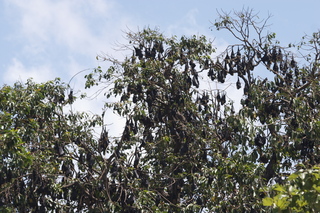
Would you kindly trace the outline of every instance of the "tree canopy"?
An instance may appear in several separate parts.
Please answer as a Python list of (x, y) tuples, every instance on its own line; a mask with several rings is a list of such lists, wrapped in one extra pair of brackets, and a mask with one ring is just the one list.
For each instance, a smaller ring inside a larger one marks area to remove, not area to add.
[[(140, 31), (126, 33), (128, 42), (120, 48), (129, 53), (123, 60), (103, 55), (97, 58), (111, 64), (107, 70), (98, 67), (86, 76), (86, 88), (102, 86), (105, 97), (105, 109), (100, 116), (65, 111), (76, 99), (71, 89), (58, 79), (40, 84), (29, 81), (25, 84), (17, 83), (13, 86), (3, 86), (0, 95), (0, 141), (1, 145), (0, 200), (2, 211), (37, 212), (66, 211), (103, 212), (229, 212), (316, 211), (319, 207), (319, 143), (320, 138), (319, 105), (320, 100), (319, 81), (320, 32), (304, 37), (301, 43), (283, 46), (275, 38), (275, 34), (266, 32), (268, 19), (262, 20), (251, 9), (232, 13), (221, 13), (211, 29), (225, 30), (238, 40), (238, 44), (230, 45), (218, 56), (214, 55), (216, 50), (211, 41), (204, 36), (167, 37), (158, 30), (147, 28)], [(109, 137), (105, 116), (110, 110), (125, 118), (126, 122), (120, 137)], [(243, 95), (239, 103), (231, 99), (229, 93), (235, 90), (241, 91)], [(94, 136), (93, 129), (96, 125), (103, 128), (99, 137)], [(265, 72), (263, 78), (256, 73)]]

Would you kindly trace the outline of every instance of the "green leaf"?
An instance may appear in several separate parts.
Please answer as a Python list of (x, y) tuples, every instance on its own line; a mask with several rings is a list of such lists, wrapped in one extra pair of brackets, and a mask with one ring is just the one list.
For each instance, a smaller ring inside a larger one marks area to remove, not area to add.
[(272, 206), (274, 201), (272, 198), (268, 197), (264, 198), (263, 198), (262, 202), (264, 206)]
[(286, 191), (284, 187), (278, 184), (276, 184), (274, 188), (274, 190), (281, 192), (285, 192)]
[(291, 203), (288, 201), (288, 197), (286, 196), (285, 196), (279, 195), (281, 196), (277, 196), (275, 199), (275, 202), (276, 206), (280, 208), (282, 210), (286, 209), (289, 205)]
[(313, 188), (318, 192), (320, 192), (320, 186), (313, 185)]
[(295, 179), (299, 177), (299, 175), (295, 173), (291, 174), (288, 178), (289, 181), (290, 179), (290, 181)]

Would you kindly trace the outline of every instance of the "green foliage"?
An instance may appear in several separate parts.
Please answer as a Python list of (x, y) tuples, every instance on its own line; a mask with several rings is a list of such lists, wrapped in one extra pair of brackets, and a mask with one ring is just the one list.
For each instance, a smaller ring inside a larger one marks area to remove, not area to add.
[(3, 86), (0, 91), (0, 160), (1, 164), (0, 177), (0, 195), (1, 211), (6, 212), (18, 211), (21, 212), (41, 212), (58, 209), (67, 209), (65, 200), (68, 198), (62, 195), (69, 187), (66, 178), (74, 172), (67, 168), (67, 164), (72, 165), (71, 160), (74, 156), (71, 146), (77, 138), (92, 137), (86, 128), (90, 126), (86, 122), (79, 121), (84, 114), (63, 113), (63, 109), (75, 100), (71, 91), (67, 99), (65, 98), (68, 87), (57, 79), (41, 84), (37, 84), (29, 80), (24, 84), (18, 82), (12, 86)]
[[(76, 100), (72, 91), (58, 79), (41, 84), (29, 81), (25, 84), (18, 83), (13, 86), (3, 86), (0, 95), (0, 140), (1, 150), (0, 193), (1, 211), (47, 211), (122, 212), (271, 212), (275, 211), (302, 212), (318, 211), (319, 175), (320, 154), (319, 146), (320, 120), (319, 50), (319, 33), (315, 33), (300, 43), (290, 47), (308, 51), (305, 61), (297, 60), (295, 54), (275, 40), (276, 33), (264, 33), (267, 20), (262, 20), (249, 9), (232, 14), (220, 14), (220, 18), (214, 25), (215, 29), (228, 31), (238, 40), (237, 45), (231, 45), (215, 59), (211, 56), (216, 50), (205, 36), (177, 37), (167, 37), (158, 30), (146, 29), (126, 34), (128, 42), (121, 47), (129, 54), (122, 60), (106, 56), (96, 57), (111, 64), (107, 70), (98, 67), (86, 76), (85, 89), (97, 86), (104, 89), (98, 91), (105, 95), (105, 110), (110, 109), (126, 120), (121, 137), (110, 137), (104, 122), (105, 111), (99, 116), (92, 117), (85, 113), (64, 112), (66, 108)], [(240, 109), (235, 109), (235, 100), (230, 100), (227, 90), (228, 86), (243, 92), (240, 102)], [(92, 137), (93, 126), (102, 126), (100, 138)], [(257, 76), (263, 70), (267, 78)], [(304, 164), (304, 170), (297, 167)]]
[[(102, 60), (109, 61), (114, 64), (105, 72), (99, 68), (87, 76), (87, 87), (106, 83), (111, 86), (105, 93), (107, 98), (118, 96), (119, 102), (105, 104), (127, 120), (122, 136), (113, 148), (116, 157), (114, 167), (123, 172), (110, 177), (117, 183), (127, 183), (119, 187), (131, 195), (120, 199), (123, 208), (149, 210), (154, 206), (161, 211), (199, 211), (203, 210), (235, 212), (260, 211), (264, 208), (262, 204), (270, 205), (271, 199), (261, 200), (264, 195), (260, 190), (275, 183), (281, 186), (281, 180), (286, 179), (295, 164), (300, 161), (308, 167), (319, 163), (318, 136), (318, 84), (314, 77), (317, 76), (317, 56), (309, 65), (299, 66), (291, 52), (275, 41), (275, 33), (263, 35), (267, 21), (259, 21), (257, 16), (249, 10), (235, 14), (235, 19), (230, 14), (222, 15), (214, 26), (221, 30), (226, 29), (242, 43), (230, 46), (216, 59), (211, 58), (213, 47), (205, 37), (177, 38), (167, 38), (156, 30), (146, 29), (136, 33), (127, 33), (129, 44), (124, 47), (134, 52), (123, 61), (101, 56)], [(207, 79), (215, 84), (224, 84), (227, 78), (237, 76), (236, 88), (243, 90), (244, 95), (241, 101), (241, 108), (237, 114), (234, 110), (233, 100), (229, 100), (225, 90), (217, 89), (207, 89), (199, 79)], [(258, 69), (264, 69), (269, 72), (269, 78), (262, 79), (254, 73)], [(132, 196), (135, 201), (132, 206), (123, 206)], [(284, 208), (289, 200), (283, 199), (277, 203)], [(144, 197), (141, 205), (142, 189), (151, 196)]]
[[(155, 208), (160, 211), (200, 211), (204, 209), (234, 211), (238, 209), (249, 210), (256, 204), (251, 202), (262, 181), (256, 178), (262, 171), (262, 166), (247, 160), (252, 157), (244, 154), (247, 148), (241, 145), (249, 139), (248, 132), (250, 128), (240, 126), (248, 122), (245, 116), (235, 114), (232, 103), (227, 100), (226, 92), (222, 90), (211, 91), (200, 88), (200, 79), (206, 77), (224, 83), (227, 74), (220, 62), (212, 59), (211, 55), (215, 50), (205, 37), (195, 37), (167, 38), (156, 30), (146, 29), (137, 33), (128, 33), (129, 46), (133, 53), (122, 62), (111, 58), (104, 57), (100, 59), (112, 62), (112, 66), (104, 73), (99, 67), (92, 73), (86, 76), (88, 87), (105, 82), (114, 84), (105, 93), (106, 97), (119, 96), (120, 102), (105, 104), (120, 115), (126, 117), (127, 121), (121, 138), (115, 143), (114, 150), (113, 169), (120, 172), (111, 175), (110, 179), (116, 183), (123, 183), (116, 191), (125, 191), (129, 195), (121, 199), (122, 208), (148, 210)], [(125, 205), (132, 196), (135, 201), (133, 205)], [(257, 184), (250, 187), (245, 186), (253, 182)], [(143, 196), (142, 190), (150, 196)], [(245, 200), (242, 193), (246, 193)]]
[(277, 212), (317, 212), (320, 208), (320, 200), (319, 196), (320, 188), (320, 168), (317, 166), (315, 166), (310, 169), (301, 169), (294, 173), (290, 175), (285, 183), (281, 185), (277, 184), (271, 187), (270, 195), (273, 197), (265, 197), (263, 200), (263, 206), (271, 206), (274, 211)]

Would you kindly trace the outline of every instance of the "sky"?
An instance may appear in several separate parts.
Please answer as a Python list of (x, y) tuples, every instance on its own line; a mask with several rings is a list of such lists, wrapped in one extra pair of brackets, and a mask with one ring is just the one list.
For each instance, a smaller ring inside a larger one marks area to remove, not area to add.
[[(0, 85), (6, 84), (10, 85), (17, 81), (25, 81), (30, 77), (39, 83), (59, 77), (67, 84), (73, 76), (80, 71), (87, 70), (73, 78), (70, 84), (75, 91), (84, 91), (84, 75), (97, 66), (103, 66), (103, 62), (95, 60), (97, 55), (106, 53), (121, 58), (123, 53), (115, 50), (118, 44), (125, 44), (125, 32), (129, 30), (136, 31), (145, 27), (157, 28), (166, 35), (184, 35), (189, 36), (194, 35), (205, 35), (210, 39), (214, 39), (214, 45), (221, 51), (234, 41), (226, 32), (211, 30), (212, 24), (218, 17), (218, 11), (239, 11), (245, 8), (250, 8), (259, 14), (259, 18), (265, 18), (271, 15), (268, 30), (276, 33), (277, 37), (281, 44), (286, 45), (291, 42), (298, 42), (304, 34), (311, 34), (320, 29), (320, 0), (270, 0), (266, 1), (254, 0), (226, 0), (220, 1), (200, 0), (194, 1), (186, 0), (76, 0), (0, 0)], [(86, 110), (95, 111), (102, 108), (100, 102), (104, 97), (100, 97), (78, 106), (78, 110)]]

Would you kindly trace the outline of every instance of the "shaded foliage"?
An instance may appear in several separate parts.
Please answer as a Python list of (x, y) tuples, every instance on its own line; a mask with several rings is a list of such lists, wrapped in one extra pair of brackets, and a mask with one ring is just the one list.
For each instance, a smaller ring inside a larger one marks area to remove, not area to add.
[(87, 150), (85, 146), (82, 152), (80, 147), (75, 148), (77, 141), (89, 141), (93, 139), (89, 129), (96, 122), (100, 120), (90, 120), (86, 114), (82, 114), (64, 113), (64, 108), (73, 102), (75, 98), (70, 91), (67, 95), (68, 87), (57, 78), (56, 80), (40, 84), (36, 84), (30, 80), (25, 84), (17, 83), (12, 86), (2, 86), (0, 93), (0, 142), (1, 146), (0, 155), (1, 167), (0, 176), (1, 192), (0, 205), (1, 211), (36, 212), (47, 212), (50, 210), (59, 210), (64, 211), (70, 209), (75, 209), (72, 203), (74, 199), (71, 192), (77, 182), (73, 178), (81, 176), (89, 176), (89, 174), (82, 175), (78, 170), (82, 168), (77, 166), (78, 154)]
[[(265, 33), (267, 20), (259, 20), (252, 10), (244, 10), (233, 14), (221, 13), (212, 28), (229, 31), (240, 43), (236, 45), (231, 45), (220, 55), (213, 57), (215, 50), (210, 41), (204, 36), (166, 37), (157, 30), (148, 29), (126, 33), (128, 44), (120, 47), (129, 53), (122, 61), (108, 56), (97, 57), (112, 64), (106, 71), (99, 67), (86, 76), (86, 88), (101, 85), (106, 98), (105, 109), (110, 109), (126, 119), (121, 137), (110, 137), (106, 127), (103, 123), (104, 115), (91, 117), (86, 114), (64, 113), (62, 109), (75, 101), (72, 91), (67, 92), (68, 88), (58, 80), (42, 84), (35, 84), (30, 81), (25, 85), (17, 84), (13, 87), (3, 86), (1, 96), (1, 151), (3, 167), (0, 174), (2, 202), (4, 208), (15, 208), (19, 211), (48, 211), (59, 208), (64, 211), (123, 212), (249, 212), (273, 211), (274, 192), (266, 189), (284, 185), (299, 163), (307, 169), (319, 163), (319, 66), (319, 33), (315, 33), (298, 44), (285, 47), (275, 40), (275, 33)], [(240, 109), (235, 109), (235, 100), (230, 100), (227, 89), (221, 87), (227, 84), (243, 93), (240, 103)], [(92, 137), (91, 130), (96, 125), (103, 125), (99, 138)], [(299, 58), (293, 47), (308, 53)], [(267, 74), (265, 79), (257, 75), (262, 69)]]

